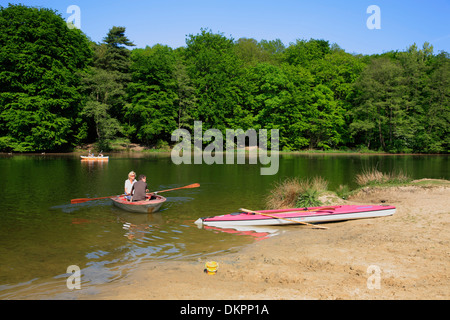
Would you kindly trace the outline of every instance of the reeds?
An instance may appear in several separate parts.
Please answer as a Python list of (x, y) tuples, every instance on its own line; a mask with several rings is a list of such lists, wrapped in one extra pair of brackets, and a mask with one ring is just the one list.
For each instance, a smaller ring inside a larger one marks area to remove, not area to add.
[(356, 183), (360, 186), (376, 185), (385, 184), (399, 184), (411, 181), (411, 178), (407, 174), (402, 171), (387, 173), (383, 173), (374, 168), (371, 169), (365, 170), (361, 173), (356, 175)]
[(318, 199), (318, 196), (323, 192), (327, 190), (328, 182), (320, 177), (315, 177), (311, 179), (288, 178), (283, 181), (276, 183), (269, 194), (266, 199), (266, 208), (271, 209), (291, 208), (298, 207), (307, 207), (318, 206), (322, 204)]

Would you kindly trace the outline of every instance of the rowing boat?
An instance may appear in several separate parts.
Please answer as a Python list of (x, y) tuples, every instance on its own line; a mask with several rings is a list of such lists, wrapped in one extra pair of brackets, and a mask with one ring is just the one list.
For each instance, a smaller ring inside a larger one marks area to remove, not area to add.
[(81, 161), (107, 161), (109, 160), (109, 156), (79, 156), (81, 157)]
[(146, 200), (138, 201), (130, 201), (126, 199), (123, 195), (112, 198), (111, 199), (114, 205), (122, 209), (130, 212), (141, 213), (153, 213), (158, 211), (162, 205), (166, 200), (166, 198), (162, 196), (158, 195), (148, 196)]
[(312, 223), (319, 223), (380, 217), (393, 215), (397, 209), (393, 206), (381, 205), (342, 205), (340, 206), (317, 207), (307, 208), (297, 208), (274, 210), (262, 210), (254, 213), (244, 212), (240, 212), (216, 216), (200, 218), (194, 222), (198, 225), (217, 226), (263, 226), (278, 225), (295, 224), (299, 222)]

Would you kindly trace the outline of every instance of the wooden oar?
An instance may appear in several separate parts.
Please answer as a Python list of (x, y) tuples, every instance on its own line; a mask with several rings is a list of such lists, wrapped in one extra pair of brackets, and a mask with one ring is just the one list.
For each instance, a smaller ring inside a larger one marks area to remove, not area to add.
[[(117, 197), (115, 196), (105, 196), (107, 197), (89, 198), (85, 198), (73, 199), (71, 200), (71, 204), (75, 204), (82, 203), (89, 201), (112, 198)], [(200, 187), (200, 184), (196, 183), (183, 187), (182, 187), (170, 189), (159, 191), (156, 192), (158, 193), (170, 191), (181, 189), (191, 188), (195, 188)]]
[(294, 220), (286, 218), (279, 217), (277, 216), (264, 213), (241, 208), (239, 210), (244, 212), (257, 214), (270, 217), (276, 219), (280, 219), (296, 223), (300, 224), (305, 225), (311, 226), (315, 228), (328, 229), (327, 227), (321, 226), (316, 225), (305, 222)]
[(71, 204), (75, 204), (82, 203), (89, 201), (104, 199), (116, 197), (117, 196), (105, 196), (107, 197), (90, 198), (85, 198), (73, 199), (71, 200)]
[(337, 209), (334, 207), (320, 207), (322, 208), (314, 209), (309, 209), (311, 210), (305, 209), (307, 210), (301, 209), (293, 209), (277, 210), (275, 211), (278, 211), (274, 213), (284, 213), (282, 214), (291, 213), (309, 212), (326, 211), (331, 211)]
[(195, 183), (187, 186), (176, 188), (170, 189), (159, 191), (153, 192), (149, 194), (158, 193), (159, 193), (171, 191), (175, 190), (191, 188), (195, 188), (200, 187), (200, 184), (199, 183)]

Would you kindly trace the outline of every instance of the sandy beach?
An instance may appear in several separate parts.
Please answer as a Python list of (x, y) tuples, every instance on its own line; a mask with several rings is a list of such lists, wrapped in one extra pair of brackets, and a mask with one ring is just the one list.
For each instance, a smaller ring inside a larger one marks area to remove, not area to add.
[[(129, 273), (120, 280), (101, 286), (96, 295), (82, 295), (80, 299), (174, 299), (189, 299), (202, 300), (213, 299), (252, 300), (267, 299), (271, 300), (312, 299), (450, 299), (450, 184), (435, 186), (430, 185), (364, 189), (345, 202), (349, 204), (375, 204), (386, 203), (397, 207), (396, 214), (389, 217), (341, 222), (327, 224), (328, 230), (314, 229), (307, 226), (289, 226), (286, 233), (245, 246), (240, 252), (200, 258), (196, 261), (174, 261), (143, 264), (139, 269)], [(203, 272), (205, 261), (214, 260), (220, 264), (216, 275), (208, 275)]]

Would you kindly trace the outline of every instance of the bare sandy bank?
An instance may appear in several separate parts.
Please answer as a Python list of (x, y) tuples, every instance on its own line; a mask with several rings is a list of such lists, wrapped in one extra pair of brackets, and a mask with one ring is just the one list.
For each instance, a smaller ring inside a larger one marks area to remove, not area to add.
[[(450, 185), (432, 185), (364, 189), (345, 203), (352, 204), (377, 204), (383, 202), (397, 207), (397, 213), (390, 217), (343, 222), (328, 224), (329, 231), (300, 226), (290, 226), (284, 234), (249, 245), (237, 253), (208, 257), (194, 261), (175, 261), (160, 263), (146, 263), (139, 269), (128, 274), (120, 280), (101, 286), (98, 294), (81, 296), (81, 299), (234, 299), (238, 300), (247, 299), (450, 299)], [(204, 264), (207, 260), (216, 260), (220, 265), (217, 275), (203, 274)]]

